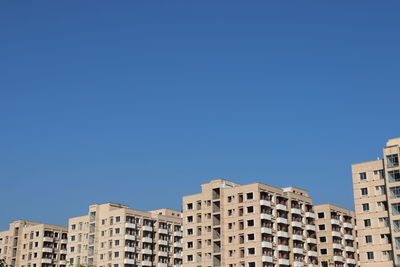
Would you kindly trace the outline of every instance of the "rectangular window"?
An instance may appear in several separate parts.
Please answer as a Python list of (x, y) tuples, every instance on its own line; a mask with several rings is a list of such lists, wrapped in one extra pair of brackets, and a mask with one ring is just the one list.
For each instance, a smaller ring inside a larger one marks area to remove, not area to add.
[(393, 220), (393, 228), (394, 232), (400, 232), (400, 220)]
[(361, 172), (363, 173), (359, 173), (360, 180), (366, 180), (367, 178), (366, 172)]
[(392, 215), (399, 215), (400, 213), (400, 203), (393, 203), (395, 204), (391, 204)]
[(362, 188), (360, 189), (361, 193), (361, 196), (367, 196), (368, 194), (368, 188)]
[(400, 171), (398, 170), (392, 170), (394, 171), (389, 171), (388, 174), (388, 178), (389, 182), (400, 182)]
[(395, 186), (397, 187), (390, 187), (390, 198), (395, 199), (395, 198), (399, 198), (400, 196), (400, 186)]
[(372, 243), (373, 243), (372, 240), (372, 236), (370, 235), (366, 235), (365, 237), (365, 241), (367, 244)]
[(365, 211), (369, 211), (369, 203), (366, 203), (362, 204), (362, 210)]
[(318, 218), (322, 219), (323, 217), (324, 219), (324, 212), (320, 212), (319, 214), (318, 212)]
[(371, 220), (369, 219), (364, 219), (364, 226), (367, 227), (371, 227)]
[(396, 249), (400, 249), (400, 237), (396, 237), (395, 239), (395, 243)]
[(374, 253), (372, 252), (367, 252), (367, 259), (369, 260), (373, 260), (374, 258)]
[(387, 161), (387, 166), (390, 167), (394, 167), (399, 166), (399, 161), (398, 154), (391, 154), (393, 155), (389, 155), (386, 157)]

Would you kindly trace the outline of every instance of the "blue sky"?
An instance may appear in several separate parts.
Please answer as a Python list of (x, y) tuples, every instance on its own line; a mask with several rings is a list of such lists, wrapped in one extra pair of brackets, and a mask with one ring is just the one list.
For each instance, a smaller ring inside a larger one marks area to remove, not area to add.
[(0, 1), (0, 167), (1, 193), (0, 227), (4, 229), (10, 221), (22, 218), (60, 224), (66, 224), (66, 218), (86, 213), (89, 204), (109, 201), (123, 203), (140, 210), (154, 209), (163, 207), (180, 208), (181, 195), (199, 192), (201, 183), (222, 177), (241, 183), (262, 182), (280, 187), (297, 186), (309, 190), (315, 204), (330, 202), (352, 208), (351, 164), (378, 158), (387, 139), (400, 136), (399, 114), (400, 24), (399, 1), (196, 1)]

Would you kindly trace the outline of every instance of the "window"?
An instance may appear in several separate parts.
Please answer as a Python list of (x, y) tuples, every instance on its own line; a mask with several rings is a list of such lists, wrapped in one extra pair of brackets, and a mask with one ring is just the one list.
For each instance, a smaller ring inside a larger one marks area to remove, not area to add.
[(188, 223), (192, 223), (193, 221), (193, 216), (187, 216), (187, 221)]
[(326, 255), (327, 253), (327, 249), (321, 249), (320, 251), (321, 255)]
[(116, 228), (115, 230), (115, 234), (119, 234), (120, 232), (120, 228)]
[(251, 192), (252, 193), (247, 193), (246, 196), (247, 201), (248, 200), (252, 200), (253, 198), (253, 193)]
[(254, 220), (247, 220), (247, 226), (249, 227), (253, 227), (254, 225)]
[(322, 218), (326, 217), (324, 216), (324, 212), (320, 212), (319, 214), (318, 212), (318, 218), (322, 219)]
[(188, 262), (192, 262), (193, 260), (193, 255), (187, 255), (187, 260)]
[(367, 196), (368, 194), (368, 188), (362, 188), (360, 189), (361, 193), (361, 196)]
[(325, 243), (327, 240), (325, 236), (323, 236), (319, 238), (321, 243)]
[(254, 241), (255, 240), (255, 236), (252, 232), (251, 234), (248, 234), (247, 237), (248, 241)]
[(393, 220), (393, 228), (394, 232), (400, 232), (400, 220)]
[(115, 219), (116, 222), (120, 222), (120, 216), (116, 216)]
[(394, 171), (389, 171), (388, 174), (388, 178), (389, 182), (399, 182), (400, 180), (400, 171), (398, 170), (392, 170)]
[(115, 246), (119, 246), (119, 240), (115, 240), (114, 244), (115, 242)]
[(248, 255), (255, 255), (255, 248), (248, 248)]
[(372, 252), (367, 252), (367, 259), (370, 260), (374, 260), (374, 253)]
[(390, 167), (394, 167), (399, 166), (399, 161), (398, 154), (391, 154), (393, 155), (389, 155), (386, 157), (387, 161), (387, 166)]
[(400, 186), (395, 186), (397, 187), (390, 187), (390, 198), (395, 199), (395, 198), (399, 198), (400, 196)]
[(254, 207), (253, 206), (249, 206), (248, 208), (247, 206), (247, 213), (253, 213), (254, 211)]
[(119, 252), (114, 252), (114, 258), (118, 258), (119, 256)]
[(379, 219), (379, 223), (380, 222), (384, 224), (384, 227), (388, 227), (389, 226), (389, 222), (388, 217), (380, 217)]
[(362, 180), (362, 181), (367, 179), (367, 177), (366, 172), (361, 172), (363, 173), (359, 173), (360, 180)]
[(395, 245), (396, 249), (400, 249), (400, 237), (395, 237)]
[(72, 226), (71, 224), (71, 229), (74, 230), (76, 229), (76, 225), (74, 223)]
[(187, 248), (193, 248), (193, 242), (188, 242), (187, 244)]
[(318, 226), (319, 230), (325, 230), (325, 226), (326, 225), (322, 224)]
[(378, 195), (379, 194), (381, 195), (386, 194), (386, 190), (384, 185), (380, 185), (375, 187), (376, 191), (378, 191)]
[(369, 219), (364, 219), (364, 226), (367, 227), (371, 227), (371, 220)]
[(187, 235), (193, 235), (193, 229), (187, 229)]
[(392, 214), (393, 215), (399, 215), (400, 213), (400, 203), (393, 203), (395, 204), (391, 204)]
[(374, 173), (375, 175), (379, 175), (380, 180), (381, 179), (384, 179), (384, 170), (380, 169), (382, 170), (375, 170)]
[(372, 236), (370, 235), (366, 235), (365, 237), (365, 241), (367, 244), (372, 243), (373, 243), (372, 240)]
[(369, 203), (366, 203), (362, 204), (362, 210), (365, 211), (369, 211)]

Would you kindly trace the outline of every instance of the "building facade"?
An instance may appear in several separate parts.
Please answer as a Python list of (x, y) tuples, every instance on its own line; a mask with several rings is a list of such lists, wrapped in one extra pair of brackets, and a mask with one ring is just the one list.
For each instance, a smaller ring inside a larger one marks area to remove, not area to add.
[(315, 205), (314, 209), (316, 216), (315, 222), (316, 226), (318, 253), (319, 253), (318, 258), (321, 267), (353, 267), (358, 266), (357, 244), (356, 239), (355, 229), (354, 212), (347, 209), (330, 204), (325, 204), (323, 205)]
[(89, 206), (89, 211), (87, 215), (82, 216), (69, 219), (68, 228), (69, 235), (68, 250), (68, 261), (70, 265), (76, 265), (81, 264), (89, 266), (104, 267), (127, 267), (146, 266), (169, 267), (178, 267), (182, 266), (182, 233), (181, 229), (182, 225), (181, 212), (168, 209), (163, 209), (147, 212), (130, 209), (126, 206), (113, 203), (106, 203), (104, 204), (97, 204)]
[(389, 140), (383, 150), (383, 159), (356, 164), (352, 165), (353, 190), (354, 190), (355, 211), (357, 223), (357, 232), (359, 247), (359, 254), (361, 266), (369, 267), (375, 266), (386, 267), (393, 266), (400, 263), (400, 168), (399, 164), (400, 144), (400, 138)]
[(218, 179), (202, 185), (201, 193), (183, 197), (183, 265), (189, 267), (252, 267), (303, 266), (314, 267), (318, 266), (318, 257), (315, 215), (310, 197), (306, 191), (298, 188), (292, 187), (282, 189), (259, 183), (240, 185), (226, 180)]
[(67, 263), (66, 259), (67, 251), (67, 227), (40, 223), (23, 220), (19, 220), (11, 223), (7, 231), (0, 232), (0, 258), (5, 260), (7, 264), (16, 267), (66, 267)]

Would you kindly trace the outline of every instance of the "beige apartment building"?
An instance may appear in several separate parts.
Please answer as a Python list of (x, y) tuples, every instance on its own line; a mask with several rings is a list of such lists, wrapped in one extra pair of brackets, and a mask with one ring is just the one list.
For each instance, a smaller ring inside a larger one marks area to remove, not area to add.
[(146, 266), (169, 267), (182, 267), (182, 233), (181, 229), (182, 225), (181, 212), (168, 209), (163, 209), (146, 212), (131, 209), (124, 205), (112, 203), (106, 203), (104, 204), (97, 204), (89, 206), (89, 211), (87, 215), (82, 216), (69, 219), (68, 228), (69, 237), (68, 248), (68, 261), (70, 265), (75, 265), (82, 264), (90, 266), (103, 267), (129, 267)]
[(267, 267), (288, 266), (297, 267), (301, 266), (314, 267), (318, 266), (317, 236), (315, 222), (315, 215), (310, 197), (306, 191), (298, 188), (292, 187), (282, 189), (259, 183), (241, 185), (225, 180), (219, 179), (203, 184), (201, 193), (183, 197), (183, 263), (185, 267)]
[(383, 150), (383, 159), (356, 164), (352, 165), (352, 171), (354, 195), (358, 237), (360, 262), (362, 267), (370, 267), (374, 266), (385, 267), (391, 267), (396, 264), (400, 264), (400, 168), (399, 164), (400, 142), (400, 138), (389, 140)]
[(16, 267), (66, 267), (67, 243), (67, 227), (40, 223), (23, 220), (19, 220), (11, 223), (7, 231), (0, 232), (0, 258), (5, 260), (7, 264)]
[(326, 204), (322, 205), (315, 205), (314, 210), (316, 217), (315, 221), (317, 232), (318, 259), (321, 267), (342, 267), (347, 266), (349, 267), (358, 266), (358, 260), (355, 230), (354, 212), (347, 209), (330, 204)]

